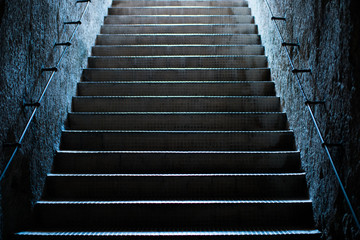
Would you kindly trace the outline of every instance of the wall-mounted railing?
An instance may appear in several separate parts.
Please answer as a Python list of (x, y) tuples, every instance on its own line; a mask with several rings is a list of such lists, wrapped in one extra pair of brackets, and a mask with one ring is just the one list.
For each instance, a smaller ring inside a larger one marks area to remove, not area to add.
[(350, 201), (347, 193), (338, 173), (332, 157), (329, 150), (329, 147), (335, 145), (339, 144), (333, 144), (327, 143), (324, 139), (323, 135), (319, 128), (317, 120), (311, 107), (312, 105), (323, 104), (326, 102), (322, 101), (317, 101), (319, 100), (314, 101), (309, 99), (306, 94), (302, 85), (299, 74), (307, 73), (311, 73), (311, 69), (300, 69), (296, 68), (292, 59), (290, 55), (289, 47), (300, 47), (299, 41), (298, 43), (290, 42), (286, 42), (282, 34), (278, 25), (278, 21), (286, 21), (286, 17), (280, 16), (274, 16), (273, 12), (269, 4), (268, 0), (264, 0), (266, 5), (269, 10), (271, 17), (271, 21), (274, 23), (276, 31), (277, 31), (281, 41), (281, 46), (285, 48), (285, 52), (290, 64), (291, 70), (296, 79), (302, 95), (303, 99), (304, 99), (304, 103), (311, 117), (313, 123), (315, 127), (317, 133), (320, 139), (321, 144), (330, 162), (331, 166), (333, 170), (342, 192), (344, 196), (353, 218), (358, 229), (360, 229), (360, 224), (357, 216)]
[(82, 3), (87, 3), (83, 10), (80, 16), (79, 20), (76, 21), (64, 22), (64, 25), (76, 25), (72, 33), (67, 41), (63, 42), (55, 43), (55, 47), (63, 47), (62, 51), (56, 64), (52, 67), (46, 68), (42, 68), (40, 72), (50, 72), (50, 76), (49, 76), (45, 86), (40, 96), (36, 102), (26, 103), (23, 105), (27, 107), (32, 107), (34, 108), (22, 132), (18, 141), (14, 143), (4, 143), (3, 146), (6, 147), (12, 147), (14, 148), (12, 152), (11, 156), (1, 174), (0, 179), (0, 184), (3, 179), (9, 167), (13, 161), (16, 154), (21, 147), (26, 134), (28, 131), (37, 111), (41, 105), (41, 103), (56, 73), (59, 69), (61, 63), (66, 53), (70, 47), (77, 31), (82, 22), (83, 17), (88, 9), (91, 0), (78, 0), (75, 4)]

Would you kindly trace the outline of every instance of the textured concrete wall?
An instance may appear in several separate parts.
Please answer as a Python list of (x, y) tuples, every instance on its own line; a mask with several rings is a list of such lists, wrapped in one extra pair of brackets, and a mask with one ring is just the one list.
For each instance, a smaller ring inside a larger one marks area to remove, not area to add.
[[(78, 20), (86, 4), (75, 4), (75, 0), (58, 1), (54, 0), (1, 0), (0, 43), (0, 107), (1, 111), (0, 120), (0, 161), (0, 169), (2, 170), (12, 150), (3, 146), (3, 142), (13, 142), (17, 140), (31, 113), (32, 107), (23, 108), (23, 102), (37, 101), (49, 75), (40, 71), (41, 67), (52, 67), (58, 60), (61, 48), (54, 48), (54, 42), (67, 40), (75, 26), (71, 25), (64, 26), (63, 22)], [(8, 234), (18, 229), (29, 220), (32, 207), (35, 201), (40, 198), (46, 174), (51, 168), (54, 151), (58, 148), (60, 134), (66, 119), (66, 114), (71, 108), (71, 98), (76, 92), (76, 84), (80, 79), (82, 68), (86, 67), (88, 55), (98, 33), (104, 17), (111, 2), (110, 0), (93, 0), (85, 16), (73, 43), (65, 57), (48, 90), (40, 108), (27, 134), (22, 148), (18, 153), (1, 186), (1, 197), (0, 224), (3, 239), (7, 239)]]
[[(300, 49), (290, 48), (290, 54), (297, 68), (312, 68), (312, 74), (303, 74), (301, 81), (309, 100), (325, 100), (327, 104), (313, 107), (321, 130), (327, 142), (334, 143), (342, 142), (342, 147), (331, 147), (331, 153), (357, 214), (360, 215), (360, 200), (358, 192), (360, 185), (360, 122), (359, 39), (359, 13), (354, 9), (359, 9), (359, 1), (353, 0), (268, 0), (276, 16), (286, 16), (286, 22), (278, 22), (281, 31), (284, 35), (285, 41), (291, 42), (299, 40), (301, 45)], [(294, 130), (296, 135), (297, 145), (301, 152), (303, 169), (307, 171), (307, 176), (311, 198), (313, 202), (315, 222), (323, 234), (324, 239), (360, 239), (359, 232), (355, 226), (324, 151), (320, 144), (319, 138), (315, 130), (309, 114), (306, 109), (296, 80), (292, 74), (287, 57), (276, 32), (264, 0), (248, 0), (260, 32), (272, 72), (272, 77), (276, 84), (277, 93), (282, 99), (282, 106), (288, 115), (290, 128)]]

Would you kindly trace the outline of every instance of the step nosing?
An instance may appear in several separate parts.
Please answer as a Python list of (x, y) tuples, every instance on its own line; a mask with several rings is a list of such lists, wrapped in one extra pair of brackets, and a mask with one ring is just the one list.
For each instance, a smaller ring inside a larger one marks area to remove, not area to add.
[(182, 6), (167, 6), (163, 5), (165, 6), (132, 6), (114, 7), (110, 7), (110, 9), (155, 9), (160, 8), (160, 9), (164, 8), (179, 9), (184, 8), (186, 9), (191, 8), (189, 9), (195, 8), (214, 9), (227, 9), (232, 8), (245, 9), (249, 9), (249, 7), (233, 6), (198, 6), (194, 5)]
[(155, 98), (164, 99), (179, 99), (183, 98), (188, 99), (207, 99), (205, 98), (214, 99), (261, 99), (263, 98), (268, 99), (273, 98), (277, 99), (280, 97), (274, 96), (76, 96), (75, 99), (102, 99), (100, 98), (107, 99), (119, 99), (123, 98), (128, 99), (137, 99), (141, 98), (148, 99), (157, 99)]
[(221, 133), (225, 134), (238, 133), (242, 133), (246, 134), (246, 133), (250, 134), (263, 133), (282, 133), (286, 134), (287, 133), (291, 133), (292, 135), (293, 131), (291, 130), (283, 130), (253, 131), (177, 131), (157, 130), (64, 130), (61, 132), (66, 133), (159, 133), (180, 134), (217, 134), (217, 133), (221, 134)]
[(97, 36), (185, 36), (183, 37), (190, 36), (258, 36), (259, 38), (259, 34), (244, 34), (222, 33), (134, 33), (122, 34), (116, 33), (118, 34), (100, 34)]
[(50, 173), (46, 175), (49, 177), (170, 177), (185, 177), (183, 178), (190, 177), (201, 177), (199, 178), (208, 177), (284, 177), (301, 176), (305, 176), (305, 172), (300, 172), (296, 173), (223, 173), (201, 174), (68, 174), (60, 173), (62, 174)]
[(255, 154), (253, 155), (260, 154), (299, 154), (300, 152), (299, 150), (289, 151), (235, 151), (130, 151), (126, 150), (120, 151), (97, 151), (75, 150), (57, 150), (58, 155), (59, 154)]
[(168, 67), (170, 68), (85, 68), (82, 70), (93, 71), (108, 71), (106, 70), (113, 71), (150, 71), (160, 70), (163, 71), (172, 71), (176, 70), (183, 71), (197, 71), (204, 70), (202, 71), (217, 70), (251, 70), (255, 71), (264, 70), (270, 70), (270, 68), (185, 68), (172, 68)]
[(110, 24), (101, 25), (104, 27), (110, 27), (114, 26), (118, 27), (129, 26), (240, 26), (257, 26), (256, 24), (250, 23), (128, 23), (124, 24), (108, 23)]
[(176, 81), (155, 81), (149, 80), (151, 81), (99, 81), (83, 82), (79, 82), (79, 84), (130, 84), (203, 84), (201, 83), (208, 84), (265, 84), (274, 84), (274, 82), (270, 81), (196, 81), (198, 80), (190, 81), (180, 81), (182, 80)]
[(37, 202), (37, 205), (96, 205), (124, 205), (129, 204), (127, 205), (134, 204), (175, 204), (211, 204), (308, 204), (313, 202), (307, 199), (305, 200), (146, 200), (124, 201), (49, 201), (43, 200)]
[(286, 113), (284, 112), (255, 112), (257, 111), (249, 112), (209, 112), (205, 111), (199, 112), (193, 112), (189, 111), (189, 112), (176, 111), (172, 112), (173, 111), (157, 112), (138, 111), (130, 112), (131, 111), (125, 112), (102, 112), (91, 111), (87, 112), (69, 112), (69, 114), (78, 115), (90, 115), (88, 114), (95, 115), (209, 115), (241, 115), (286, 115)]
[(239, 231), (213, 231), (209, 230), (203, 231), (151, 231), (140, 232), (142, 231), (134, 232), (119, 231), (89, 232), (83, 231), (79, 232), (75, 232), (67, 231), (62, 232), (30, 231), (24, 231), (15, 234), (21, 236), (25, 235), (38, 236), (57, 236), (61, 235), (70, 236), (107, 236), (105, 237), (112, 236), (157, 236), (246, 236), (253, 235), (251, 236), (276, 235), (317, 235), (321, 232), (315, 229), (311, 230), (288, 230), (280, 229), (278, 230), (273, 230)]
[(250, 45), (242, 44), (236, 45), (232, 44), (228, 45), (224, 44), (131, 44), (127, 45), (121, 44), (123, 45), (96, 45), (92, 47), (95, 48), (104, 48), (123, 47), (252, 47), (265, 48), (261, 45)]
[[(146, 0), (146, 2), (218, 2), (215, 0)], [(113, 0), (113, 2), (120, 2), (118, 3), (125, 2), (141, 2), (141, 3), (145, 1), (143, 0)], [(242, 1), (240, 2), (247, 3), (247, 0), (246, 1)], [(237, 2), (232, 0), (230, 1), (228, 2)]]
[(144, 14), (145, 15), (137, 14), (132, 15), (130, 14), (125, 14), (121, 15), (107, 15), (107, 17), (120, 17), (118, 16), (125, 17), (165, 17), (188, 17), (192, 18), (197, 17), (234, 17), (243, 16), (249, 18), (253, 18), (253, 16), (251, 15), (231, 15), (223, 14), (219, 15), (209, 14), (191, 14), (187, 15), (181, 14)]
[(130, 55), (128, 56), (92, 56), (88, 58), (91, 59), (124, 59), (128, 58), (132, 59), (141, 58), (139, 59), (158, 58), (207, 58), (262, 58), (260, 59), (268, 58), (264, 55), (148, 55), (134, 56)]

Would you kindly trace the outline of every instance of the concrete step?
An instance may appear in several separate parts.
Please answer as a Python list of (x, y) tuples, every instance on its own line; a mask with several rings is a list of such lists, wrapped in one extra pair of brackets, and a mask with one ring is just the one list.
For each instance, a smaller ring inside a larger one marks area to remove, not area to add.
[(247, 81), (224, 81), (220, 82), (214, 81), (171, 81), (173, 82), (160, 81), (156, 82), (152, 81), (135, 81), (131, 82), (82, 82), (78, 83), (78, 96), (148, 96), (152, 95), (161, 96), (173, 96), (177, 95), (184, 96), (188, 95), (191, 96), (214, 96), (218, 95), (227, 96), (274, 96), (275, 94), (274, 82), (266, 81)]
[(103, 227), (110, 228), (120, 228), (130, 230), (139, 230), (148, 231), (156, 228), (164, 230), (171, 229), (178, 229), (195, 231), (199, 229), (217, 229), (228, 230), (249, 228), (275, 228), (312, 229), (313, 223), (311, 200), (273, 201), (228, 201), (224, 200), (210, 201), (158, 201), (47, 201), (39, 201), (35, 206), (35, 215), (37, 220), (37, 224), (43, 228), (57, 229), (67, 227), (72, 227), (84, 231)]
[(177, 112), (163, 113), (164, 112), (157, 113), (140, 112), (136, 113), (68, 113), (68, 128), (74, 130), (89, 130), (93, 129), (100, 130), (199, 130), (203, 131), (210, 130), (233, 130), (237, 131), (246, 130), (256, 131), (267, 130), (285, 130), (287, 123), (286, 114), (282, 113), (238, 113), (234, 112), (230, 113), (210, 113), (206, 112), (190, 113)]
[(210, 81), (270, 81), (270, 68), (129, 68), (113, 69), (109, 68), (99, 69), (101, 68), (95, 69), (88, 68), (83, 70), (83, 81), (145, 81), (143, 80), (152, 81), (203, 81), (201, 80)]
[(178, 230), (176, 231), (157, 231), (143, 232), (139, 231), (133, 232), (110, 231), (95, 229), (92, 231), (85, 231), (79, 232), (66, 229), (62, 231), (55, 231), (50, 232), (45, 230), (17, 232), (16, 239), (19, 240), (72, 240), (75, 238), (79, 240), (98, 240), (102, 239), (117, 240), (135, 239), (144, 240), (157, 240), (155, 239), (168, 240), (178, 239), (187, 240), (235, 240), (241, 239), (244, 240), (320, 240), (321, 235), (319, 231), (314, 229), (294, 230), (288, 229), (252, 231), (254, 230), (243, 230), (221, 231), (209, 230), (207, 227), (207, 230), (199, 231), (188, 231), (182, 232)]
[(137, 152), (131, 151), (58, 151), (55, 156), (53, 168), (53, 173), (112, 173), (116, 174), (121, 173), (187, 173), (288, 173), (301, 172), (300, 155), (298, 151), (259, 152), (255, 152), (199, 151), (171, 151), (150, 151)]
[(16, 239), (28, 240), (87, 239), (176, 239), (309, 240), (320, 240), (320, 232), (314, 229), (312, 205), (308, 195), (305, 174), (301, 169), (300, 153), (296, 150), (294, 134), (287, 127), (286, 114), (281, 112), (279, 97), (275, 96), (274, 83), (270, 81), (270, 73), (261, 40), (246, 0), (234, 0), (114, 0), (92, 50), (93, 57), (88, 58), (88, 68), (83, 70), (82, 82), (78, 84), (78, 96), (74, 97), (66, 126), (68, 130), (62, 132), (60, 148), (55, 157), (52, 173), (48, 174), (42, 199), (35, 204), (33, 221), (29, 231), (17, 233)]
[(193, 23), (195, 24), (202, 23), (213, 24), (211, 23), (222, 24), (243, 24), (243, 23), (247, 24), (254, 23), (254, 17), (250, 15), (107, 15), (104, 20), (104, 24), (165, 24)]
[(198, 33), (190, 34), (167, 34), (162, 34), (101, 34), (97, 36), (96, 41), (96, 45), (123, 45), (130, 44), (128, 45), (139, 44), (202, 44), (235, 44), (256, 45), (260, 45), (260, 36), (256, 34), (202, 34)]
[(235, 34), (258, 34), (257, 25), (253, 24), (127, 24), (106, 24), (101, 27), (101, 34), (120, 34), (159, 33), (202, 33)]
[(92, 96), (88, 97), (82, 96), (78, 96), (73, 98), (72, 106), (73, 112), (280, 112), (280, 98), (273, 96), (264, 96), (258, 97), (254, 96), (138, 96), (100, 97)]
[(251, 15), (251, 10), (247, 7), (221, 7), (205, 6), (207, 7), (201, 6), (186, 6), (188, 7), (170, 6), (140, 6), (138, 7), (112, 7), (108, 9), (108, 14), (111, 15)]
[(289, 173), (273, 174), (267, 173), (261, 174), (258, 173), (254, 174), (48, 174), (43, 198), (47, 200), (123, 200), (151, 200), (164, 199), (168, 200), (225, 199), (272, 199), (276, 200), (287, 199), (308, 199), (307, 188), (305, 177), (305, 173)]
[(264, 47), (260, 45), (200, 45), (202, 44), (193, 45), (187, 44), (189, 45), (100, 45), (92, 47), (92, 56), (138, 56), (161, 55), (228, 55), (232, 54), (239, 55), (264, 55)]
[(209, 1), (197, 0), (191, 1), (185, 0), (187, 1), (179, 0), (162, 1), (158, 0), (138, 0), (134, 1), (124, 0), (117, 1), (119, 0), (115, 0), (111, 3), (113, 7), (134, 7), (141, 6), (139, 7), (148, 6), (187, 6), (191, 7), (196, 6), (219, 6), (226, 7), (224, 6), (237, 7), (248, 7), (248, 2), (243, 0), (237, 1), (231, 1), (227, 0), (221, 1)]
[(292, 151), (295, 149), (293, 131), (143, 131), (139, 130), (115, 131), (104, 131), (64, 130), (62, 134), (61, 150), (80, 150), (101, 151), (105, 150), (114, 151), (120, 150), (139, 151), (182, 151), (186, 150), (191, 151), (285, 151)]
[(174, 68), (183, 68), (188, 67), (192, 68), (213, 67), (220, 67), (229, 68), (233, 67), (250, 68), (258, 68), (267, 67), (267, 58), (262, 55), (257, 55), (253, 56), (249, 55), (245, 56), (239, 55), (190, 55), (186, 56), (114, 56), (88, 57), (88, 68), (126, 68), (130, 67), (135, 68), (148, 68), (146, 67), (155, 68), (159, 67)]

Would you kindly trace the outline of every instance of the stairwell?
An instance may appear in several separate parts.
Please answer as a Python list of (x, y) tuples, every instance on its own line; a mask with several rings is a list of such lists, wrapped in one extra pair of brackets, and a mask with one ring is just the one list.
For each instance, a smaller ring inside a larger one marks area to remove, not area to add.
[(286, 114), (281, 111), (279, 97), (275, 96), (274, 84), (270, 79), (270, 73), (254, 20), (246, 1), (178, 0), (114, 0), (88, 62), (88, 68), (83, 70), (83, 81), (78, 84), (78, 96), (74, 97), (72, 111), (68, 116), (68, 128), (62, 133), (61, 146), (55, 157), (52, 173), (48, 174), (42, 200), (35, 204), (34, 221), (26, 231), (16, 233), (16, 239), (258, 239), (288, 239), (305, 240), (320, 239), (320, 232), (315, 229), (312, 214), (312, 204), (308, 194), (305, 175), (300, 166), (300, 155), (296, 149), (293, 132), (287, 128)]

